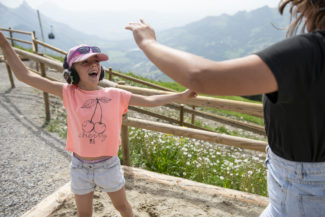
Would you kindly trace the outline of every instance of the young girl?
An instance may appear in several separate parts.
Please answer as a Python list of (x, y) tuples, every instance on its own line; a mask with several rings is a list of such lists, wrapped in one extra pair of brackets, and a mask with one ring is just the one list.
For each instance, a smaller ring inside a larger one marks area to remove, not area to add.
[(159, 106), (173, 101), (177, 99), (187, 99), (195, 96), (197, 94), (189, 90), (183, 92), (166, 95), (146, 96), (136, 95), (124, 90), (113, 88), (103, 88), (98, 85), (99, 80), (103, 79), (105, 74), (99, 62), (108, 60), (108, 56), (100, 51), (98, 47), (83, 45), (76, 46), (70, 49), (64, 63), (65, 73), (65, 77), (69, 84), (65, 84), (60, 82), (51, 81), (28, 71), (26, 67), (18, 57), (2, 33), (0, 31), (0, 46), (8, 63), (18, 79), (23, 82), (34, 87), (62, 98), (64, 106), (67, 112), (68, 131), (66, 149), (73, 153), (71, 165), (71, 189), (74, 194), (79, 216), (92, 216), (92, 207), (93, 193), (96, 186), (107, 192), (114, 206), (120, 213), (124, 217), (133, 216), (131, 207), (127, 200), (124, 186), (125, 182), (121, 169), (120, 161), (117, 155), (120, 142), (120, 131), (122, 120), (122, 115), (127, 112), (128, 105), (141, 106)]

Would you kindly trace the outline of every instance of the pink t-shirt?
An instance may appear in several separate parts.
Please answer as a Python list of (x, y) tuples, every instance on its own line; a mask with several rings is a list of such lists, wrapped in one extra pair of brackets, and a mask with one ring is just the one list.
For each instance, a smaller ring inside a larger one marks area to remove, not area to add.
[(122, 121), (122, 115), (127, 112), (128, 104), (131, 96), (130, 92), (121, 89), (113, 88), (104, 88), (99, 90), (89, 91), (82, 90), (76, 85), (70, 85), (66, 84), (63, 88), (63, 103), (67, 113), (67, 122), (68, 128), (67, 137), (66, 150), (76, 153), (81, 156), (88, 157), (111, 156), (116, 156), (121, 142), (120, 139), (120, 132)]

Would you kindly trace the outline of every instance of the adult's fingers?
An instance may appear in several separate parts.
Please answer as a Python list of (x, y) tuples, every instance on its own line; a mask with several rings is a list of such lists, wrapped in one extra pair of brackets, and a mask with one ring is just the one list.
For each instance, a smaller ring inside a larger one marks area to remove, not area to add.
[(125, 29), (133, 31), (134, 29), (134, 27), (130, 25), (126, 25), (128, 26), (125, 26)]
[(140, 21), (142, 24), (146, 25), (150, 26), (149, 25), (145, 20), (141, 18)]
[(133, 31), (138, 27), (142, 26), (141, 25), (141, 24), (136, 22), (132, 22), (125, 26), (125, 30), (126, 29)]

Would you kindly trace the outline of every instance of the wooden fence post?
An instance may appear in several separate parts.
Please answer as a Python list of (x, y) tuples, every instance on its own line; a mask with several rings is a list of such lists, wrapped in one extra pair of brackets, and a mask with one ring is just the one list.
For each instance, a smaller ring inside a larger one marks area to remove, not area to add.
[(32, 46), (33, 52), (37, 54), (38, 52), (38, 45), (35, 40), (37, 40), (35, 31), (33, 31), (32, 34)]
[[(44, 102), (45, 106), (46, 122), (49, 122), (51, 118), (50, 117), (50, 108), (49, 97), (47, 92), (43, 92), (43, 94)], [(46, 77), (46, 72), (45, 65), (44, 63), (40, 63), (40, 65), (41, 73), (42, 77)], [(42, 56), (43, 56), (43, 54), (39, 54)]]
[[(130, 166), (129, 146), (128, 130), (128, 126), (122, 125), (121, 133), (122, 141), (123, 161), (123, 165)], [(124, 114), (123, 117), (123, 119), (127, 119), (128, 118), (127, 114)], [(125, 84), (124, 80), (123, 82), (120, 82), (118, 83), (122, 85)], [(110, 70), (111, 72), (111, 67)]]
[(179, 125), (182, 126), (183, 126), (184, 120), (184, 106), (182, 103), (180, 106), (180, 121)]
[[(50, 108), (49, 97), (47, 92), (43, 92), (43, 96), (45, 108), (46, 122), (49, 122), (51, 118), (50, 115)], [(36, 34), (34, 30), (32, 33), (32, 42), (33, 52), (36, 54), (38, 54), (38, 45), (36, 41)], [(46, 72), (45, 65), (44, 63), (40, 63), (36, 62), (36, 71), (39, 71), (40, 68), (42, 77), (46, 77)], [(44, 56), (44, 54), (39, 54), (40, 56)]]
[[(11, 88), (15, 88), (14, 80), (13, 77), (12, 72), (9, 65), (8, 65), (6, 61), (6, 66), (8, 74), (9, 79), (11, 84)], [(14, 46), (14, 43), (12, 39), (13, 39), (11, 28), (12, 27), (7, 28), (9, 29), (10, 41), (12, 46)]]
[[(123, 159), (123, 165), (130, 166), (130, 162), (129, 145), (128, 130), (128, 126), (126, 125), (122, 125), (122, 133), (121, 131), (122, 143)], [(123, 114), (123, 119), (127, 119), (128, 117), (126, 113), (124, 116)]]
[[(191, 124), (194, 125), (195, 119), (195, 114), (192, 114)], [(194, 106), (192, 106), (193, 111), (195, 111), (196, 107)]]
[[(38, 45), (36, 41), (37, 40), (35, 31), (33, 31), (32, 34), (32, 45), (33, 53), (38, 54)], [(39, 64), (38, 62), (34, 62), (36, 63), (36, 71), (39, 71)]]
[(14, 80), (13, 77), (12, 72), (9, 65), (6, 63), (6, 66), (9, 78), (11, 84), (11, 88), (15, 88)]
[(14, 46), (13, 36), (13, 32), (11, 31), (11, 27), (7, 28), (9, 29), (9, 33), (10, 37), (11, 45)]
[(110, 67), (108, 71), (108, 80), (112, 81), (112, 68)]

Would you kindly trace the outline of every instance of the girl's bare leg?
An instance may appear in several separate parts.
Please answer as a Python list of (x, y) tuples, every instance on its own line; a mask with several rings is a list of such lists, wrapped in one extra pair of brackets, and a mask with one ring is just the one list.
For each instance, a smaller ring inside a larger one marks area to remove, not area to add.
[(131, 206), (127, 200), (124, 186), (121, 190), (114, 192), (108, 192), (109, 197), (110, 197), (112, 202), (114, 206), (120, 213), (122, 217), (133, 217), (132, 207)]
[(78, 216), (81, 217), (90, 217), (92, 216), (92, 212), (93, 196), (94, 192), (89, 193), (84, 195), (75, 195), (75, 199), (77, 207), (78, 212)]

